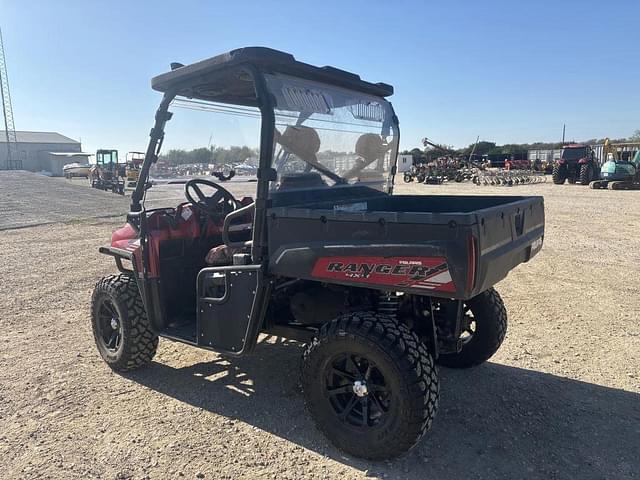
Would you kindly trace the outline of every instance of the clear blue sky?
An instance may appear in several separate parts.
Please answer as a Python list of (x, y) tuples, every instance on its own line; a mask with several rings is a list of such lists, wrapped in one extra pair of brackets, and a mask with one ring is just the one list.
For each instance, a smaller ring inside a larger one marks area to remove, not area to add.
[(112, 145), (124, 151), (144, 149), (159, 95), (150, 89), (149, 78), (168, 69), (169, 61), (191, 62), (242, 46), (263, 45), (293, 53), (299, 60), (318, 65), (331, 65), (356, 72), (366, 80), (388, 82), (397, 90), (392, 100), (401, 121), (401, 148), (417, 147), (424, 135), (440, 143), (464, 146), (479, 138), (503, 143), (559, 140), (563, 123), (567, 124), (567, 138), (625, 137), (640, 127), (640, 2), (633, 0), (620, 1), (389, 1), (190, 1), (61, 1), (5, 0), (0, 4), (0, 20), (4, 38), (17, 129), (55, 131), (82, 140), (85, 152)]

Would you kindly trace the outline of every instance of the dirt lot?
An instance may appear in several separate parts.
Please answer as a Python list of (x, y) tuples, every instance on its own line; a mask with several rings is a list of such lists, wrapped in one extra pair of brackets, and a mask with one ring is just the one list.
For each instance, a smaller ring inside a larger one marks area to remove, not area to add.
[(37, 174), (19, 171), (0, 171), (0, 230), (40, 225), (58, 222), (66, 222), (91, 217), (95, 218), (127, 213), (129, 203), (127, 199), (121, 196), (88, 187), (89, 181), (83, 178), (75, 178), (71, 181), (60, 178), (51, 178)]
[[(544, 194), (548, 230), (542, 252), (529, 264), (523, 265), (497, 286), (506, 301), (511, 323), (504, 345), (490, 363), (468, 371), (442, 370), (440, 410), (430, 433), (409, 455), (391, 462), (371, 463), (345, 456), (330, 445), (313, 426), (303, 406), (297, 375), (301, 350), (297, 343), (260, 344), (254, 357), (229, 361), (210, 353), (162, 340), (153, 365), (127, 376), (115, 375), (100, 359), (93, 344), (88, 311), (92, 287), (101, 276), (116, 271), (112, 261), (96, 251), (122, 219), (91, 219), (1, 231), (0, 319), (0, 477), (8, 479), (53, 478), (157, 479), (180, 478), (271, 478), (516, 479), (631, 479), (640, 475), (640, 192), (591, 191), (577, 186), (541, 185), (508, 189), (456, 185), (401, 185), (397, 192), (503, 194)], [(16, 215), (23, 208), (13, 198)], [(88, 209), (84, 217), (96, 215)]]

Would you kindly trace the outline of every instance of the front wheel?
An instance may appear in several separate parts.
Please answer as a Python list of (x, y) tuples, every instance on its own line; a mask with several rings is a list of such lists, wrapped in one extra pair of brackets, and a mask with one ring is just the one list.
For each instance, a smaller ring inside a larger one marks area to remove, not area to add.
[(357, 312), (340, 317), (324, 325), (304, 354), (302, 370), (302, 383), (306, 404), (318, 428), (340, 449), (355, 456), (375, 460), (395, 457), (409, 451), (429, 429), (436, 412), (439, 392), (438, 376), (432, 357), (416, 335), (405, 324), (399, 324), (389, 317), (371, 312)]
[(97, 283), (92, 296), (91, 312), (93, 333), (97, 348), (104, 361), (113, 369), (117, 371), (126, 371), (138, 368), (150, 362), (155, 354), (158, 343), (158, 338), (151, 330), (136, 281), (133, 276), (125, 274), (106, 276)]
[(405, 173), (403, 177), (403, 179), (405, 183), (409, 183), (413, 181), (413, 178), (411, 174), (407, 173)]
[(478, 365), (486, 361), (495, 354), (503, 342), (507, 328), (507, 312), (501, 297), (495, 289), (491, 288), (465, 302), (463, 306), (464, 315), (461, 335), (462, 347), (461, 352), (441, 354), (438, 359), (439, 364), (453, 368), (466, 368)]

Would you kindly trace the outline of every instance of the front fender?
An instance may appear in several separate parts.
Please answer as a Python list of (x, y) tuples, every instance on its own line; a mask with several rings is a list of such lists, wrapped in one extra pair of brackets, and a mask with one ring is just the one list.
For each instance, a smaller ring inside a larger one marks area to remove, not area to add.
[[(106, 246), (98, 248), (100, 253), (114, 257), (117, 267), (120, 272), (135, 275), (139, 270), (140, 272), (141, 262), (140, 255), (137, 255), (139, 247), (136, 249), (131, 249), (125, 250), (121, 248)], [(126, 268), (123, 263), (123, 260), (128, 260), (131, 264), (132, 268)]]

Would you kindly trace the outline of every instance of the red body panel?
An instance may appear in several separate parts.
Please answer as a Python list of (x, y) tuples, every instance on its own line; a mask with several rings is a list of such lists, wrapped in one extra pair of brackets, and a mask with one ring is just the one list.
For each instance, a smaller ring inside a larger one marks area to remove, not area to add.
[(140, 271), (142, 268), (142, 259), (140, 253), (140, 239), (137, 231), (131, 224), (127, 223), (126, 224), (113, 232), (111, 239), (111, 247), (112, 247), (131, 252), (133, 255), (136, 268)]
[(455, 292), (455, 286), (451, 277), (445, 257), (370, 257), (366, 256), (348, 257), (336, 257), (322, 257), (317, 260), (312, 271), (312, 276), (319, 279), (336, 280), (343, 280), (371, 285), (418, 288), (448, 292)]
[[(147, 273), (150, 278), (155, 278), (160, 276), (160, 246), (162, 242), (175, 239), (198, 238), (200, 235), (200, 227), (199, 212), (190, 205), (180, 205), (175, 212), (173, 210), (153, 212), (147, 219), (147, 226), (148, 230), (147, 241), (148, 249), (149, 269)], [(175, 218), (175, 225), (170, 224), (170, 216)]]
[[(147, 238), (149, 264), (148, 277), (153, 278), (160, 276), (159, 259), (160, 246), (162, 242), (175, 239), (196, 239), (201, 237), (201, 213), (189, 203), (184, 203), (173, 209), (160, 210), (151, 212), (147, 218), (146, 223), (148, 231)], [(133, 253), (138, 270), (142, 272), (142, 260), (139, 233), (131, 224), (127, 224), (113, 232), (111, 239), (111, 247), (129, 251)], [(222, 217), (219, 222), (207, 221), (205, 237), (221, 236), (223, 224)], [(240, 203), (242, 207), (250, 204), (254, 201), (249, 197), (244, 197)], [(249, 222), (253, 221), (250, 213), (245, 220)]]

